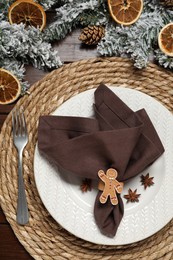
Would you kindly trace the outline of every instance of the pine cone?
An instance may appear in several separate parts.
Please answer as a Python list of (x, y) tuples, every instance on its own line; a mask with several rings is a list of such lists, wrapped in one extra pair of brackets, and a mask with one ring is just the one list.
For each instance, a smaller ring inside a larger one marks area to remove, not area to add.
[(87, 26), (89, 27), (85, 27), (82, 31), (80, 37), (79, 35), (79, 40), (80, 40), (84, 43), (88, 45), (94, 45), (98, 44), (98, 43), (104, 35), (105, 33), (105, 31), (104, 27), (100, 26)]
[(173, 0), (160, 0), (160, 4), (163, 5), (163, 6), (169, 8), (167, 9), (172, 9), (173, 7)]

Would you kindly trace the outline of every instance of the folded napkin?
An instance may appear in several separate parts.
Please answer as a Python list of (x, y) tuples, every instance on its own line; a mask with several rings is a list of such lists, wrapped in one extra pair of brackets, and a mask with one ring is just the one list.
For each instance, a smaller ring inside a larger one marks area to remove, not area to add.
[[(73, 173), (81, 177), (99, 180), (98, 171), (102, 170), (106, 172), (108, 168), (113, 168), (117, 170), (118, 174), (117, 180), (123, 182), (137, 175), (158, 158), (164, 151), (162, 144), (154, 127), (144, 109), (134, 112), (118, 97), (108, 88), (103, 83), (95, 90), (95, 103), (94, 108), (96, 119), (78, 117), (58, 116), (42, 116), (39, 121), (38, 136), (38, 145), (40, 152), (62, 169), (69, 173)], [(101, 232), (105, 235), (111, 237), (115, 236), (116, 232), (124, 213), (123, 201), (118, 193), (118, 205), (112, 205), (109, 199), (105, 204), (100, 203), (99, 199), (102, 191), (98, 191), (94, 207), (94, 212), (95, 220)]]

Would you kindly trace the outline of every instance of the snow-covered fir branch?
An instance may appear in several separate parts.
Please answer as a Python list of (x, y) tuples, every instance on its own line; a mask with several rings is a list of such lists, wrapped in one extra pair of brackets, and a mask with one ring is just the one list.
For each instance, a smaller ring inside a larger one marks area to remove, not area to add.
[[(46, 68), (52, 69), (56, 68), (62, 65), (57, 51), (52, 48), (51, 44), (44, 41), (41, 32), (37, 29), (33, 27), (26, 29), (23, 24), (17, 25), (10, 25), (7, 21), (2, 21), (0, 24), (0, 55), (1, 59), (0, 66), (7, 69), (13, 73), (21, 80), (24, 78), (24, 64), (33, 64), (36, 68), (43, 69), (48, 69)], [(23, 92), (27, 87), (28, 85), (25, 81), (22, 85), (23, 87)]]
[(35, 0), (35, 2), (37, 2), (41, 5), (43, 6), (44, 10), (48, 10), (49, 9), (59, 2), (61, 1), (58, 0)]
[(154, 52), (155, 54), (155, 58), (159, 64), (165, 68), (173, 69), (173, 57), (170, 57), (164, 54), (160, 49), (156, 49)]
[[(2, 14), (5, 20), (7, 20), (6, 14), (8, 13), (8, 9), (12, 3), (13, 3), (17, 0), (0, 0), (0, 18)], [(53, 6), (57, 4), (57, 3), (61, 1), (58, 0), (32, 0), (40, 4), (45, 9), (43, 10), (47, 10), (49, 9)]]
[(9, 59), (10, 58), (5, 58), (7, 59), (0, 60), (0, 67), (2, 67), (7, 70), (9, 71), (17, 77), (21, 84), (22, 88), (22, 92), (21, 94), (25, 93), (29, 86), (28, 82), (24, 81), (23, 80), (25, 72), (25, 69), (23, 63), (13, 58)]
[(132, 25), (127, 27), (128, 26), (115, 25), (112, 21), (107, 25), (105, 37), (102, 40), (98, 45), (97, 49), (100, 54), (106, 56), (127, 56), (134, 60), (134, 65), (140, 69), (147, 66), (150, 55), (154, 56), (154, 49), (156, 48), (157, 44), (158, 35), (161, 28), (170, 21), (173, 16), (172, 11), (165, 10), (164, 8), (157, 4), (153, 6), (150, 1), (146, 1), (144, 8), (144, 11), (139, 19), (136, 23)]
[(160, 65), (166, 68), (173, 68), (173, 58), (167, 56), (158, 49), (158, 35), (161, 28), (165, 25), (173, 21), (173, 11), (167, 9), (160, 5), (158, 0), (144, 0), (144, 8), (142, 14), (136, 23), (130, 26), (122, 26), (117, 24), (111, 17), (108, 9), (107, 0), (33, 0), (43, 6), (46, 11), (51, 8), (55, 10), (56, 15), (54, 21), (46, 27), (42, 33), (37, 29), (32, 27), (24, 28), (24, 25), (10, 25), (8, 22), (8, 7), (16, 0), (0, 0), (0, 53), (1, 59), (0, 66), (10, 70), (21, 80), (24, 75), (24, 64), (32, 63), (35, 67), (42, 69), (45, 68), (55, 68), (61, 66), (61, 62), (57, 51), (53, 50), (51, 46), (51, 41), (62, 39), (77, 26), (97, 25), (101, 25), (105, 26), (105, 36), (97, 46), (99, 54), (105, 56), (122, 56), (129, 57), (134, 61), (134, 65), (138, 68), (142, 68), (146, 66), (151, 56), (155, 58)]
[[(94, 20), (93, 24), (106, 24), (107, 21), (105, 12), (105, 8), (100, 4), (99, 0), (71, 0), (63, 5), (56, 9), (56, 21), (51, 24), (45, 31), (45, 39), (49, 41), (58, 40), (63, 38), (70, 32), (78, 25), (82, 24), (83, 25), (87, 25), (92, 24), (92, 19)], [(86, 22), (87, 20), (88, 24)]]
[(1, 58), (14, 58), (24, 62), (25, 63), (32, 63), (36, 67), (40, 69), (47, 68), (55, 68), (62, 65), (62, 64), (58, 55), (58, 52), (52, 49), (51, 44), (43, 41), (42, 33), (37, 29), (33, 27), (26, 29), (23, 24), (16, 25), (11, 25), (7, 22), (0, 22), (0, 54)]
[(4, 20), (8, 20), (8, 16), (7, 15), (8, 13), (8, 9), (10, 6), (14, 1), (15, 0), (7, 0), (3, 1), (5, 0), (0, 0), (0, 22)]

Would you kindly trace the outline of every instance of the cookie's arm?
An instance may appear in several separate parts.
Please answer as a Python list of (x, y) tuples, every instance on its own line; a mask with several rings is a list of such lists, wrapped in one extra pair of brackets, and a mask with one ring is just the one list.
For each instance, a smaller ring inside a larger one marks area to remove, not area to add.
[(124, 185), (122, 182), (118, 182), (116, 179), (114, 182), (115, 188), (118, 193), (121, 193), (123, 189)]
[(98, 175), (100, 179), (104, 182), (106, 181), (107, 177), (103, 170), (99, 170)]

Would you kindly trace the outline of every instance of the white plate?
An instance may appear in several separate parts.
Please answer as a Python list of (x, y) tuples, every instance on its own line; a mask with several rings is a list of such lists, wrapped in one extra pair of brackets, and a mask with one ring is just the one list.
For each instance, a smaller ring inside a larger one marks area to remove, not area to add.
[[(57, 169), (40, 155), (37, 146), (35, 151), (34, 166), (35, 181), (41, 198), (45, 206), (54, 219), (67, 230), (76, 236), (88, 241), (99, 244), (114, 245), (120, 245), (132, 243), (147, 238), (162, 228), (170, 221), (173, 216), (173, 124), (173, 118), (171, 113), (160, 103), (144, 93), (134, 90), (122, 87), (118, 88), (112, 87), (111, 89), (131, 108), (135, 111), (142, 108), (145, 108), (153, 123), (158, 133), (165, 148), (164, 154), (141, 174), (149, 174), (154, 177), (154, 185), (145, 190), (140, 181), (140, 174), (126, 183), (122, 196), (124, 202), (125, 210), (124, 216), (116, 234), (115, 238), (109, 238), (101, 234), (94, 220), (93, 211), (95, 198), (97, 193), (96, 189), (86, 193), (82, 193), (80, 189), (81, 180), (74, 176), (68, 176), (60, 174)], [(92, 117), (94, 114), (93, 110), (94, 96), (94, 89), (92, 89), (77, 95), (73, 97), (60, 106), (53, 114), (58, 115)], [(123, 196), (127, 192), (130, 187), (133, 190), (137, 188), (139, 194), (141, 194), (139, 203), (127, 203)]]

